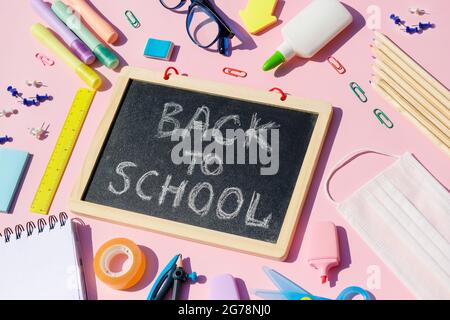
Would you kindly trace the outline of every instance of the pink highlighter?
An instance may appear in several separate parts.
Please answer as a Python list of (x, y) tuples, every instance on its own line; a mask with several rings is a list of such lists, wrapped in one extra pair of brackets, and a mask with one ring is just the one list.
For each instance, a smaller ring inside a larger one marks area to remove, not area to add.
[(316, 222), (311, 227), (309, 233), (307, 251), (307, 260), (310, 265), (320, 271), (322, 284), (326, 282), (328, 277), (328, 270), (340, 264), (339, 243), (336, 227), (333, 222)]

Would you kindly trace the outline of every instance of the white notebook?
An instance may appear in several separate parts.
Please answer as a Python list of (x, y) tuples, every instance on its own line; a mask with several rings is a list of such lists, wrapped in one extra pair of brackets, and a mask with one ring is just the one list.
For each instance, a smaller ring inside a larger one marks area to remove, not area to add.
[(18, 225), (13, 228), (5, 228), (0, 237), (0, 299), (31, 299), (82, 300), (86, 298), (81, 259), (79, 258), (76, 231), (76, 225), (70, 221), (65, 213), (61, 213), (59, 217), (51, 216), (46, 219), (40, 219), (35, 222), (29, 222), (23, 225)]

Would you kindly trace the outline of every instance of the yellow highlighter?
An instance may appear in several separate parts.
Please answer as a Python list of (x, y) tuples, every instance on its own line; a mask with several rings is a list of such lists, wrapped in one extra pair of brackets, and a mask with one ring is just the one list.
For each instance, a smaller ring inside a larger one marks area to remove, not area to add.
[(51, 50), (64, 61), (67, 65), (73, 69), (76, 73), (87, 85), (93, 89), (97, 89), (102, 85), (102, 81), (98, 74), (92, 69), (81, 61), (64, 46), (46, 27), (39, 23), (34, 23), (31, 28), (31, 31), (34, 37)]

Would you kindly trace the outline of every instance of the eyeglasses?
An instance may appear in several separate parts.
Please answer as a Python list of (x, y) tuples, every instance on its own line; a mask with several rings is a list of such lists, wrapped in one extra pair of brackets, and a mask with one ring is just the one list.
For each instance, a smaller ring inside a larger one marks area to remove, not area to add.
[[(191, 3), (188, 9), (186, 23), (186, 29), (189, 36), (195, 44), (203, 48), (210, 48), (214, 43), (218, 42), (218, 50), (220, 54), (227, 55), (230, 48), (230, 39), (234, 37), (235, 34), (231, 31), (231, 29), (217, 13), (208, 0), (191, 0)], [(186, 0), (159, 0), (164, 7), (171, 10), (176, 10), (181, 8), (186, 2)]]

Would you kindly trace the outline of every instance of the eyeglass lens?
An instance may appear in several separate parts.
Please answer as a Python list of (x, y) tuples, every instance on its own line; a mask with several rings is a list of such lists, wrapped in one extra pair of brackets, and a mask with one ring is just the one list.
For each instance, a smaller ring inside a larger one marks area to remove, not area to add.
[(219, 26), (215, 19), (211, 14), (209, 10), (197, 5), (192, 8), (187, 18), (187, 25), (186, 23), (187, 30), (192, 40), (198, 45), (202, 47), (209, 47), (217, 40), (219, 33)]
[(179, 0), (160, 0), (160, 3), (164, 6), (169, 9), (176, 9), (182, 6), (187, 1)]

